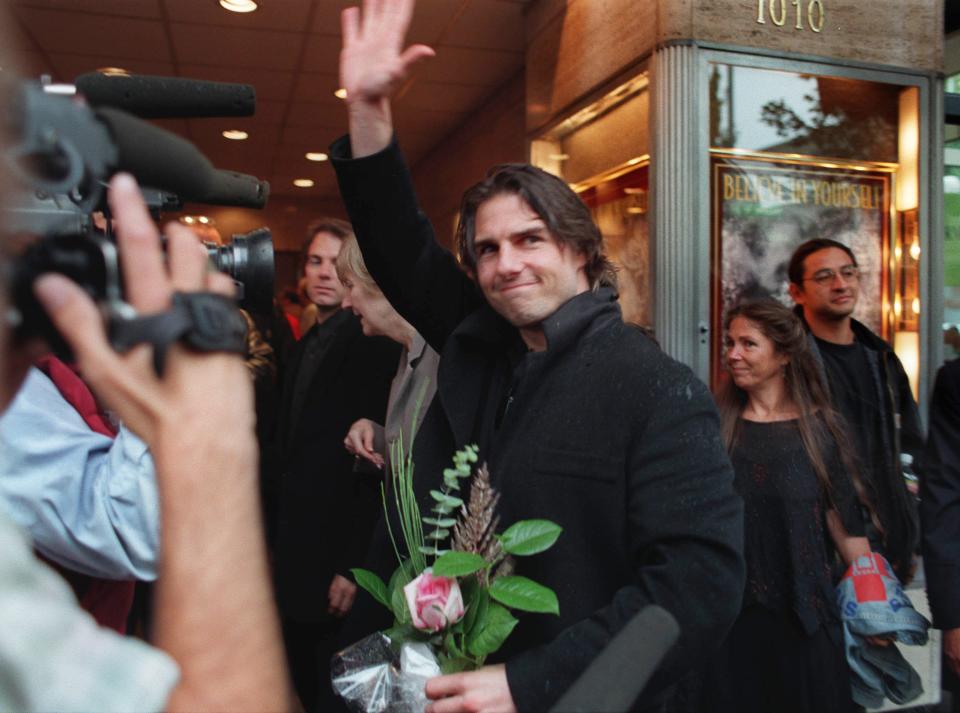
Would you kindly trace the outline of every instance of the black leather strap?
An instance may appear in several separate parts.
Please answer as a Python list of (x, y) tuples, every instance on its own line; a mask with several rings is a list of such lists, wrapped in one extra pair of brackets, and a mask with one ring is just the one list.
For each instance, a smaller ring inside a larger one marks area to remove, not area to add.
[(166, 351), (171, 343), (180, 341), (195, 350), (203, 352), (222, 351), (246, 355), (247, 324), (233, 300), (219, 294), (200, 292), (188, 293), (176, 292), (172, 298), (172, 306), (168, 311), (152, 315), (131, 318), (115, 317), (111, 320), (110, 330), (111, 344), (120, 351), (127, 351), (137, 344), (148, 343), (154, 347), (154, 365), (158, 375), (162, 374)]

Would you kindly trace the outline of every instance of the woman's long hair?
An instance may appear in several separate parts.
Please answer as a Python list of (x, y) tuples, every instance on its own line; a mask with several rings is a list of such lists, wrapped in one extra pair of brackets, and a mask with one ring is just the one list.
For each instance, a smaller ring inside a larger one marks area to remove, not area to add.
[[(832, 406), (824, 379), (809, 345), (808, 336), (800, 320), (790, 309), (771, 299), (737, 305), (725, 317), (724, 330), (728, 331), (733, 319), (740, 317), (747, 320), (772, 342), (777, 353), (789, 357), (784, 369), (784, 377), (788, 396), (799, 412), (799, 429), (802, 441), (822, 489), (833, 504), (831, 479), (824, 457), (831, 443), (835, 443), (843, 464), (849, 473), (859, 499), (868, 505), (872, 522), (882, 532), (879, 521), (865, 492), (857, 467), (851, 455), (850, 442), (845, 430)], [(739, 436), (740, 417), (748, 401), (748, 394), (728, 376), (723, 381), (716, 395), (721, 421), (722, 435), (728, 452), (732, 451)]]

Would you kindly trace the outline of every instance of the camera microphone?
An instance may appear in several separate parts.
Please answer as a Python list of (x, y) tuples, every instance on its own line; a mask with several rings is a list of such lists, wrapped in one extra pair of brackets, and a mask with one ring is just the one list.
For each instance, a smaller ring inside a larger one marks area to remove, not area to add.
[(259, 209), (265, 207), (269, 194), (269, 182), (262, 180), (250, 175), (221, 169), (214, 169), (207, 183), (206, 189), (202, 196), (193, 200), (216, 205), (255, 208)]
[(146, 119), (175, 118), (235, 117), (252, 116), (255, 111), (255, 90), (252, 85), (147, 75), (112, 76), (97, 72), (82, 74), (74, 80), (74, 85), (92, 107), (114, 107)]
[(98, 119), (108, 127), (118, 152), (118, 169), (132, 173), (140, 183), (176, 193), (184, 202), (195, 202), (263, 209), (269, 195), (269, 183), (248, 175), (215, 169), (206, 157), (190, 142), (172, 133), (115, 109), (103, 108), (95, 112)]
[(596, 658), (551, 709), (551, 713), (625, 713), (630, 710), (679, 637), (680, 631), (678, 622), (668, 611), (656, 605), (648, 605), (635, 615)]

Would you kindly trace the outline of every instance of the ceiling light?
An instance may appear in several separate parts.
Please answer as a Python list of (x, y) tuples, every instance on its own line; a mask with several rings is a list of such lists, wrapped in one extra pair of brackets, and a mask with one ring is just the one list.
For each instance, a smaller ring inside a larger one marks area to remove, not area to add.
[(220, 6), (229, 11), (240, 13), (247, 13), (255, 11), (258, 7), (257, 3), (252, 0), (219, 0)]
[(328, 154), (321, 152), (308, 152), (305, 154), (305, 158), (310, 161), (320, 162), (328, 160)]
[(106, 76), (130, 76), (130, 72), (126, 69), (119, 67), (114, 67), (111, 66), (107, 67), (103, 67), (96, 69), (97, 72)]
[(48, 83), (43, 85), (43, 91), (48, 94), (71, 96), (76, 94), (76, 87), (70, 84), (54, 83)]
[(313, 187), (315, 182), (311, 179), (306, 179), (302, 178), (300, 179), (296, 179), (292, 182), (296, 187), (305, 188)]
[(334, 93), (335, 96), (340, 99), (346, 99), (347, 95), (347, 90), (344, 88), (338, 88)]
[(180, 219), (182, 223), (189, 225), (194, 223), (196, 219), (192, 216), (187, 215), (189, 216), (182, 216)]
[(205, 225), (209, 224), (211, 222), (209, 218), (206, 216), (199, 216), (197, 219), (198, 222)]
[(234, 140), (243, 140), (247, 139), (249, 135), (246, 131), (238, 130), (227, 130), (222, 132), (223, 137), (227, 139)]

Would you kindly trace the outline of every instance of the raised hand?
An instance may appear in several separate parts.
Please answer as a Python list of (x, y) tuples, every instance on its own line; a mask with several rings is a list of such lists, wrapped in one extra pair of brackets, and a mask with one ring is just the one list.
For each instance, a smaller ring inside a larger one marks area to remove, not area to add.
[(403, 44), (413, 11), (414, 0), (364, 0), (362, 18), (358, 7), (347, 8), (342, 13), (343, 46), (340, 61), (341, 86), (347, 90), (347, 102), (376, 102), (391, 95), (409, 76), (411, 68), (417, 61), (434, 55), (434, 50), (424, 45), (412, 45), (403, 51)]
[(389, 141), (393, 130), (388, 99), (407, 79), (415, 62), (434, 55), (432, 48), (419, 44), (402, 49), (413, 11), (414, 0), (364, 0), (362, 16), (359, 7), (351, 7), (344, 10), (341, 15), (343, 42), (340, 58), (340, 83), (347, 93), (346, 99), (350, 115), (350, 133), (355, 157), (381, 150)]

